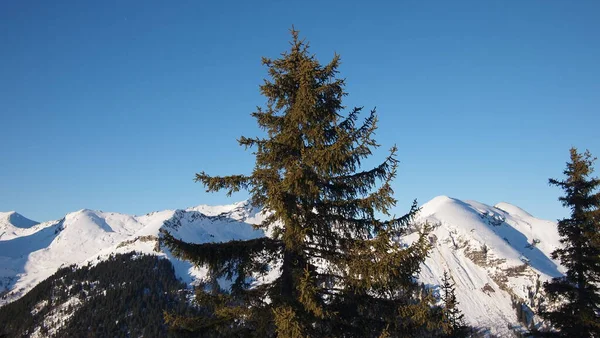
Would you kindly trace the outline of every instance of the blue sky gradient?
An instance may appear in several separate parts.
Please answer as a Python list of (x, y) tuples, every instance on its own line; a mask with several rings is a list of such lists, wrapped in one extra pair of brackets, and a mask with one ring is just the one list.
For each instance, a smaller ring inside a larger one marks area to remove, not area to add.
[(347, 78), (347, 106), (377, 107), (381, 124), (376, 136), (382, 146), (368, 164), (375, 164), (394, 143), (398, 145), (401, 164), (395, 187), (399, 213), (406, 211), (415, 197), (422, 203), (440, 194), (492, 204), (503, 201), (518, 205), (538, 217), (554, 220), (567, 214), (556, 199), (562, 191), (547, 184), (548, 177), (561, 178), (571, 145), (600, 155), (600, 94), (600, 2), (596, 1), (402, 1), (376, 2), (352, 1), (241, 1), (237, 2), (165, 1), (65, 1), (1, 2), (0, 8), (0, 211), (14, 210), (39, 222), (62, 217), (65, 213), (86, 208), (137, 214), (202, 204), (226, 204), (248, 197), (243, 192), (228, 199), (224, 194), (209, 194), (191, 179), (201, 169), (213, 174), (249, 173), (253, 166), (252, 154), (237, 145), (236, 137), (261, 133), (249, 113), (265, 102), (257, 88), (267, 73), (260, 63), (261, 56), (276, 57), (288, 48), (289, 30), (292, 24), (310, 41), (313, 51), (324, 64), (337, 52), (342, 56), (341, 77)]

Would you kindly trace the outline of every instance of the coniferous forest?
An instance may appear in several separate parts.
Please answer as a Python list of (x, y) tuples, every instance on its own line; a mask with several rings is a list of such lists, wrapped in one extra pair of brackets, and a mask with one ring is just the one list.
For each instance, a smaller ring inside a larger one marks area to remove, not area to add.
[[(171, 336), (162, 315), (166, 311), (191, 315), (195, 313), (186, 300), (186, 286), (175, 278), (172, 264), (168, 260), (153, 256), (133, 253), (114, 255), (94, 266), (74, 267), (66, 267), (59, 270), (52, 276), (42, 282), (20, 299), (0, 308), (0, 337), (19, 337), (32, 335), (34, 327), (40, 327), (39, 336), (72, 337), (162, 337)], [(175, 336), (186, 336), (179, 333)]]

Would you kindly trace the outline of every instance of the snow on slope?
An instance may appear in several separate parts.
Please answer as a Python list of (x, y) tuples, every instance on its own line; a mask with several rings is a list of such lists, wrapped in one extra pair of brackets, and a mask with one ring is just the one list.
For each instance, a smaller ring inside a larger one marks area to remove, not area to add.
[(4, 239), (12, 238), (24, 235), (30, 233), (35, 232), (35, 226), (39, 223), (26, 218), (13, 211), (9, 212), (0, 212), (0, 239), (6, 238)]
[(444, 271), (449, 271), (455, 282), (459, 306), (470, 324), (485, 327), (491, 327), (493, 333), (502, 336), (510, 336), (509, 325), (517, 329), (520, 325), (512, 305), (512, 299), (519, 300), (533, 309), (540, 296), (539, 283), (561, 274), (561, 268), (558, 263), (550, 259), (550, 253), (560, 245), (555, 223), (537, 219), (520, 209), (507, 203), (500, 203), (494, 207), (473, 201), (463, 201), (440, 195), (424, 205), (417, 218), (418, 223), (427, 222), (436, 226), (430, 236), (433, 248), (422, 269), (419, 279), (424, 283), (435, 287), (439, 285)]
[(0, 301), (0, 305), (19, 298), (34, 286), (54, 273), (61, 267), (76, 264), (94, 263), (113, 253), (121, 253), (135, 251), (166, 256), (171, 260), (179, 277), (190, 284), (201, 273), (192, 267), (190, 263), (177, 260), (168, 253), (158, 249), (157, 242), (160, 228), (167, 228), (175, 236), (195, 243), (227, 241), (234, 239), (248, 239), (264, 236), (263, 232), (253, 229), (252, 224), (262, 222), (261, 213), (244, 202), (232, 205), (214, 207), (200, 206), (184, 210), (170, 210), (152, 213), (142, 216), (132, 216), (123, 214), (88, 210), (84, 209), (67, 215), (61, 220), (48, 222), (35, 226), (37, 231), (19, 236), (5, 236), (0, 239), (0, 293), (7, 293)]
[(0, 224), (2, 225), (6, 224), (14, 227), (21, 228), (29, 228), (39, 223), (34, 221), (33, 221), (13, 211), (9, 212), (0, 212)]
[[(415, 222), (420, 223), (426, 222), (437, 225), (429, 237), (433, 248), (420, 273), (420, 281), (434, 288), (438, 287), (444, 271), (449, 271), (456, 283), (457, 297), (468, 322), (473, 325), (492, 328), (492, 332), (501, 336), (510, 334), (509, 326), (519, 326), (512, 304), (513, 298), (533, 307), (539, 298), (539, 283), (562, 272), (561, 267), (549, 258), (551, 253), (559, 244), (555, 223), (537, 219), (521, 209), (507, 203), (500, 203), (493, 207), (473, 201), (462, 201), (441, 195), (423, 205)], [(177, 276), (187, 283), (193, 283), (204, 276), (204, 271), (176, 258), (156, 245), (160, 228), (168, 229), (174, 236), (194, 243), (221, 242), (236, 239), (250, 239), (265, 235), (251, 226), (264, 220), (264, 214), (246, 202), (219, 206), (202, 205), (183, 210), (169, 210), (137, 216), (88, 210), (81, 210), (67, 215), (61, 220), (31, 225), (13, 231), (13, 235), (0, 237), (0, 292), (5, 288), (11, 291), (0, 303), (16, 299), (61, 267), (73, 264), (93, 264), (114, 253), (137, 251), (166, 257), (173, 263)], [(414, 234), (406, 237), (406, 241), (413, 240)]]

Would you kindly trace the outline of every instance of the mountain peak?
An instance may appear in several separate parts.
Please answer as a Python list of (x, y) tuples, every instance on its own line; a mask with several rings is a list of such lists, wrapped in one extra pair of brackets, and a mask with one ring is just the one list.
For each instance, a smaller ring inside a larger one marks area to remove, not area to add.
[(421, 206), (419, 214), (419, 217), (423, 218), (447, 209), (456, 209), (456, 207), (465, 206), (469, 207), (466, 203), (458, 199), (454, 198), (445, 195), (441, 195), (435, 197)]
[(423, 203), (423, 207), (427, 206), (430, 207), (435, 207), (450, 203), (462, 202), (461, 200), (445, 195), (440, 195), (433, 198), (429, 201), (424, 204)]
[(0, 220), (5, 220), (10, 224), (15, 227), (22, 228), (28, 228), (38, 224), (40, 223), (27, 218), (14, 211), (10, 211), (8, 212), (0, 212)]
[(499, 202), (501, 203), (497, 203), (494, 207), (501, 210), (513, 215), (516, 215), (522, 218), (532, 218), (533, 216), (529, 213), (523, 209), (512, 204), (505, 202)]
[(7, 218), (14, 214), (19, 214), (15, 211), (9, 211), (7, 212), (0, 212), (0, 219), (9, 219)]
[(454, 200), (454, 198), (452, 198), (446, 195), (440, 195), (433, 198), (425, 204), (432, 203), (443, 203), (448, 202)]

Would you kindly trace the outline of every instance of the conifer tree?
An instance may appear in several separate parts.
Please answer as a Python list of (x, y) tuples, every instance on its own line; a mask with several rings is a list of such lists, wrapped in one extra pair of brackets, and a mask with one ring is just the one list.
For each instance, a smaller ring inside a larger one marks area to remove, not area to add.
[(555, 308), (543, 313), (544, 318), (550, 321), (554, 327), (559, 330), (558, 335), (566, 337), (600, 337), (600, 194), (598, 190), (600, 179), (589, 177), (593, 172), (593, 164), (595, 160), (589, 152), (580, 153), (573, 147), (570, 151), (570, 159), (564, 172), (566, 179), (562, 180), (550, 179), (549, 183), (564, 189), (565, 195), (559, 198), (563, 205), (571, 210), (570, 217), (558, 220), (558, 231), (561, 238), (562, 247), (555, 250), (552, 254), (552, 259), (558, 259), (567, 270), (564, 277), (555, 278), (543, 285), (546, 292), (554, 302)]
[[(409, 246), (401, 246), (396, 239), (403, 233), (417, 210), (416, 200), (406, 215), (395, 217), (390, 215), (390, 208), (396, 204), (391, 184), (397, 170), (396, 147), (392, 148), (382, 164), (368, 170), (361, 170), (361, 164), (378, 145), (373, 138), (377, 123), (375, 109), (359, 124), (360, 107), (344, 113), (345, 80), (337, 77), (340, 58), (337, 54), (324, 66), (308, 51), (309, 45), (292, 29), (291, 49), (276, 59), (262, 58), (269, 75), (259, 89), (266, 98), (266, 107), (258, 107), (253, 115), (266, 137), (241, 137), (238, 141), (241, 146), (255, 149), (255, 167), (250, 175), (211, 176), (204, 172), (196, 174), (196, 181), (201, 182), (209, 192), (224, 190), (229, 195), (243, 189), (250, 191), (252, 204), (270, 212), (263, 223), (255, 225), (270, 235), (264, 238), (223, 243), (191, 244), (163, 232), (163, 242), (179, 257), (208, 268), (213, 287), (197, 292), (197, 300), (205, 311), (203, 317), (187, 318), (165, 315), (172, 327), (202, 332), (209, 336), (306, 337), (369, 337), (430, 335), (441, 324), (432, 316), (431, 295), (417, 300), (418, 289), (414, 278), (429, 249), (425, 234)], [(223, 291), (213, 282), (222, 277), (232, 280), (231, 288)], [(272, 281), (257, 283), (271, 269), (278, 269), (278, 277)]]
[(464, 323), (464, 315), (458, 307), (459, 302), (456, 297), (455, 288), (455, 284), (452, 278), (447, 271), (444, 271), (441, 288), (443, 305), (443, 316), (445, 336), (448, 337), (468, 337), (469, 327)]

